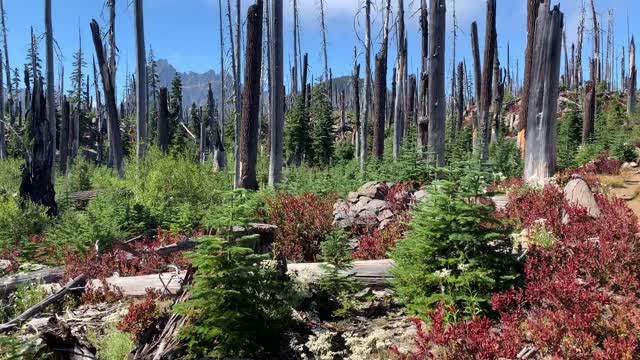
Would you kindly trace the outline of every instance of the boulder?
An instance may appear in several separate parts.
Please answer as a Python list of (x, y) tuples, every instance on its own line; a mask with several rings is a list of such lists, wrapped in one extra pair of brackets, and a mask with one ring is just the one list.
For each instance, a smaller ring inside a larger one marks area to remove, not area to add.
[(413, 194), (416, 203), (426, 199), (428, 194), (427, 193), (424, 189), (421, 189), (417, 191)]
[(383, 190), (382, 190), (385, 185), (384, 183), (372, 181), (365, 184), (358, 189), (357, 193), (361, 196), (365, 196), (373, 199), (384, 200), (385, 194)]
[(593, 193), (586, 182), (580, 176), (574, 175), (564, 189), (564, 197), (570, 204), (582, 207), (587, 209), (589, 215), (595, 218), (599, 217), (601, 213)]
[(359, 212), (365, 211), (375, 213), (377, 218), (377, 214), (383, 210), (387, 209), (387, 203), (383, 200), (374, 199), (369, 201), (365, 204), (365, 205), (361, 207)]
[(380, 223), (381, 222), (384, 220), (389, 219), (394, 217), (394, 213), (390, 210), (389, 209), (385, 209), (378, 213), (377, 219)]

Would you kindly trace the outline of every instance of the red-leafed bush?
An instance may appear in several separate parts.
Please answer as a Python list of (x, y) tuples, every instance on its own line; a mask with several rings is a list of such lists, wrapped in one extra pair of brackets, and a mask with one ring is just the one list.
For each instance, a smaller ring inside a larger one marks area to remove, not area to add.
[(583, 168), (587, 171), (595, 174), (612, 175), (616, 175), (620, 173), (622, 162), (616, 159), (610, 158), (607, 152), (603, 152), (594, 160), (584, 165)]
[(127, 315), (118, 323), (117, 328), (122, 331), (132, 334), (132, 339), (135, 341), (141, 337), (157, 320), (160, 314), (158, 309), (157, 302), (160, 298), (160, 294), (152, 289), (146, 289), (146, 296), (143, 302), (130, 304)]
[(367, 233), (361, 236), (359, 240), (359, 247), (353, 254), (354, 258), (362, 260), (375, 260), (388, 258), (388, 251), (395, 246), (396, 242), (402, 239), (407, 228), (407, 225), (403, 222), (397, 220), (382, 229), (376, 228), (371, 233)]
[(110, 285), (106, 281), (102, 280), (100, 285), (96, 287), (91, 285), (87, 285), (84, 290), (81, 297), (81, 303), (85, 304), (114, 303), (122, 299), (123, 295), (121, 290), (119, 287)]
[(274, 197), (266, 198), (268, 222), (278, 227), (275, 241), (277, 247), (288, 259), (296, 261), (315, 261), (320, 253), (320, 244), (332, 230), (333, 214), (333, 206), (337, 199), (335, 195), (323, 196), (313, 193), (307, 193), (298, 197), (283, 193), (279, 193)]
[(557, 187), (550, 185), (541, 190), (537, 190), (521, 188), (512, 188), (513, 191), (508, 191), (508, 202), (505, 208), (496, 215), (500, 218), (507, 219), (514, 221), (519, 228), (527, 228), (540, 219), (544, 219), (549, 229), (559, 230), (562, 218), (562, 209), (566, 204), (562, 191)]
[[(638, 220), (622, 201), (595, 194), (602, 215), (596, 219), (590, 217), (584, 209), (574, 207), (559, 201), (553, 191), (548, 190), (546, 211), (553, 214), (542, 218), (556, 220), (551, 228), (557, 241), (547, 248), (533, 246), (529, 248), (525, 267), (526, 285), (522, 288), (514, 289), (492, 296), (492, 308), (499, 313), (499, 321), (491, 323), (485, 318), (447, 325), (443, 322), (445, 309), (441, 308), (432, 318), (432, 325), (428, 331), (420, 328), (416, 339), (417, 351), (405, 357), (411, 359), (476, 359), (513, 358), (526, 346), (534, 347), (540, 356), (567, 359), (632, 359), (639, 355), (640, 316), (640, 241), (635, 235), (638, 231)], [(544, 214), (545, 207), (540, 204), (541, 200), (531, 199), (522, 194), (516, 200), (530, 205), (535, 216), (526, 216), (523, 205), (510, 204), (518, 221)], [(557, 219), (556, 209), (567, 214), (568, 220), (565, 224)], [(542, 199), (544, 192), (537, 195)]]
[(0, 275), (10, 274), (18, 270), (19, 266), (20, 266), (18, 261), (19, 253), (16, 249), (7, 249), (0, 250), (0, 259), (7, 264), (0, 269)]

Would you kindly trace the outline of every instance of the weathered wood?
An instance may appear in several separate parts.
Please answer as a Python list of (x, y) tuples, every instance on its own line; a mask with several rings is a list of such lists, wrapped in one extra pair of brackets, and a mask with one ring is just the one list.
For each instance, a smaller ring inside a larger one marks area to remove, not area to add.
[(445, 137), (446, 109), (445, 86), (445, 65), (446, 5), (445, 0), (430, 0), (430, 15), (429, 28), (430, 42), (430, 53), (431, 57), (429, 69), (429, 95), (428, 100), (429, 112), (429, 140), (428, 142), (429, 158), (440, 166), (445, 165)]
[(597, 15), (596, 13), (594, 0), (590, 1), (591, 8), (593, 27), (594, 40), (593, 55), (594, 66), (596, 70), (595, 85), (601, 80), (600, 65), (601, 67), (600, 56), (600, 30), (599, 23), (597, 19)]
[(493, 120), (491, 128), (491, 143), (493, 144), (497, 143), (500, 135), (501, 114), (504, 96), (505, 85), (505, 81), (501, 71), (497, 47), (494, 59), (493, 76), (493, 100), (492, 102)]
[(18, 286), (35, 282), (45, 284), (56, 282), (63, 278), (64, 272), (64, 267), (60, 266), (61, 267), (48, 267), (37, 271), (33, 271), (26, 273), (21, 273), (5, 276), (0, 278), (0, 296), (14, 291)]
[(595, 78), (596, 76), (595, 61), (591, 60), (590, 63), (590, 81), (585, 86), (585, 93), (583, 115), (582, 144), (585, 145), (590, 141), (594, 131), (595, 123), (596, 101), (596, 93)]
[(458, 64), (458, 79), (457, 93), (458, 91), (457, 98), (457, 110), (456, 117), (457, 115), (456, 126), (457, 130), (459, 131), (463, 128), (464, 116), (464, 76), (463, 61)]
[(556, 5), (553, 10), (549, 11), (549, 3), (542, 3), (538, 11), (538, 17), (536, 21), (536, 31), (532, 56), (534, 65), (531, 72), (531, 90), (529, 94), (529, 106), (526, 135), (527, 139), (526, 143), (524, 179), (528, 182), (538, 184), (543, 184), (554, 175), (556, 170), (557, 142), (556, 116), (559, 91), (559, 81), (563, 19), (563, 14)]
[(629, 71), (628, 90), (627, 109), (628, 115), (632, 116), (635, 111), (636, 104), (637, 98), (636, 99), (637, 79), (637, 72), (635, 60), (635, 42), (632, 36), (629, 47)]
[(581, 86), (583, 81), (582, 68), (582, 49), (584, 32), (585, 12), (584, 6), (582, 6), (580, 20), (578, 28), (578, 34), (576, 52), (576, 60), (574, 66), (574, 90), (577, 90)]
[[(342, 273), (352, 275), (354, 279), (368, 286), (388, 286), (393, 278), (391, 271), (394, 264), (392, 260), (387, 259), (383, 260), (355, 261), (351, 270)], [(323, 267), (327, 263), (303, 263), (295, 264), (287, 264), (289, 274), (304, 281), (315, 282), (320, 278), (325, 270)]]
[[(370, 115), (371, 92), (371, 0), (364, 0), (365, 14), (365, 55), (365, 69), (364, 88), (363, 115), (361, 123), (360, 139), (360, 153), (358, 154), (360, 166), (360, 171), (364, 174), (368, 155), (368, 143)], [(399, 0), (400, 5), (403, 0)]]
[[(272, 32), (272, 37), (269, 45), (271, 50), (271, 62), (270, 67), (271, 77), (270, 82), (271, 86), (270, 113), (270, 150), (268, 183), (270, 187), (274, 188), (281, 180), (284, 161), (284, 119), (285, 97), (284, 84), (283, 31), (283, 0), (267, 0), (272, 2), (271, 10), (272, 12), (271, 20)], [(250, 61), (247, 55), (247, 63)]]
[(123, 152), (118, 117), (117, 104), (116, 106), (114, 75), (110, 67), (106, 62), (100, 29), (97, 21), (92, 20), (91, 25), (92, 36), (93, 40), (99, 67), (101, 71), (102, 83), (105, 96), (105, 102), (108, 118), (108, 123), (110, 146), (110, 151), (113, 158), (113, 162), (117, 170), (118, 176), (124, 178), (124, 171)]
[(260, 101), (260, 83), (262, 48), (262, 15), (263, 7), (262, 0), (258, 0), (256, 4), (250, 6), (248, 11), (247, 20), (247, 33), (245, 59), (245, 79), (244, 84), (243, 107), (240, 137), (240, 178), (239, 187), (244, 189), (257, 190), (258, 188), (256, 169), (257, 163), (257, 140), (259, 128), (259, 121), (258, 117)]
[[(480, 58), (479, 44), (477, 23), (473, 22), (471, 26), (471, 40), (473, 61), (474, 79), (474, 103), (478, 108), (481, 95), (481, 80), (482, 76)], [(476, 153), (480, 146), (480, 127), (479, 112), (477, 112), (473, 118), (472, 129), (472, 148), (474, 153)]]
[(54, 294), (49, 296), (39, 303), (31, 307), (19, 315), (8, 322), (0, 325), (0, 333), (10, 331), (16, 328), (29, 319), (34, 316), (47, 307), (63, 299), (66, 294), (73, 289), (81, 285), (86, 279), (86, 275), (81, 274), (67, 283), (64, 287)]
[(354, 46), (354, 68), (352, 76), (353, 96), (354, 109), (355, 117), (354, 132), (353, 134), (355, 146), (355, 154), (359, 154), (360, 140), (359, 136), (360, 128), (360, 83), (359, 79), (360, 71), (360, 66), (357, 62), (356, 49)]
[(225, 47), (223, 31), (223, 13), (221, 0), (218, 0), (219, 20), (220, 51), (220, 72), (221, 76), (220, 85), (221, 89), (220, 104), (220, 111), (218, 121), (220, 145), (218, 148), (218, 155), (213, 157), (219, 160), (214, 163), (214, 168), (216, 165), (220, 171), (227, 168), (227, 158), (226, 156), (224, 126), (226, 111), (225, 107), (226, 101), (226, 93), (225, 82), (226, 74), (224, 65), (225, 61)]
[(158, 143), (160, 150), (164, 153), (168, 153), (169, 143), (169, 124), (168, 95), (168, 89), (165, 87), (161, 87), (159, 91), (159, 100), (158, 131)]
[(97, 164), (100, 165), (103, 163), (103, 153), (104, 137), (105, 133), (103, 115), (102, 103), (101, 94), (98, 83), (98, 75), (96, 66), (95, 61), (95, 57), (93, 57), (94, 88), (95, 92), (96, 102), (97, 142)]
[(385, 20), (383, 30), (383, 35), (382, 46), (375, 58), (375, 62), (373, 94), (373, 142), (372, 147), (373, 153), (373, 157), (378, 160), (382, 160), (384, 153), (385, 121), (386, 123), (386, 104), (387, 88), (386, 88), (388, 48), (388, 32), (390, 13), (390, 5), (391, 1), (387, 0), (386, 5)]
[(59, 145), (60, 158), (59, 169), (62, 174), (66, 174), (67, 170), (69, 150), (69, 137), (70, 111), (70, 104), (66, 97), (67, 96), (63, 96), (63, 102), (61, 105), (62, 109), (61, 120), (61, 125)]
[[(53, 43), (53, 30), (52, 21), (51, 0), (45, 0), (45, 18), (46, 40), (46, 71), (47, 87), (46, 91), (47, 113), (46, 119), (47, 117), (50, 135), (49, 135), (53, 142), (53, 146), (49, 148), (52, 165), (52, 167), (55, 166), (56, 146), (56, 131), (57, 133), (56, 120), (55, 87), (54, 82), (54, 66)], [(11, 87), (10, 80), (6, 86)], [(54, 175), (52, 172), (52, 183), (54, 180)], [(0, 16), (4, 16), (4, 14), (0, 14)], [(5, 47), (6, 45), (6, 37), (5, 39)]]
[[(536, 33), (536, 23), (538, 15), (538, 9), (541, 3), (541, 0), (527, 0), (527, 38), (525, 54), (524, 82), (522, 90), (518, 130), (519, 132), (526, 131), (529, 111), (528, 111), (530, 95), (529, 97), (531, 85), (531, 73), (533, 65), (533, 61), (534, 41)], [(525, 144), (520, 144), (521, 149), (525, 149)]]
[(490, 118), (490, 110), (492, 99), (493, 72), (494, 60), (496, 53), (497, 42), (496, 27), (496, 0), (487, 0), (486, 24), (485, 35), (482, 81), (481, 94), (479, 106), (479, 119), (482, 130), (482, 136), (481, 159), (486, 161), (488, 158), (491, 127)]
[(138, 80), (136, 86), (137, 121), (136, 124), (136, 153), (138, 161), (144, 159), (148, 140), (147, 133), (147, 111), (148, 107), (147, 80), (147, 69), (146, 52), (144, 30), (144, 21), (143, 0), (134, 0), (135, 39), (136, 53), (136, 74)]
[(51, 135), (49, 127), (49, 123), (46, 117), (46, 103), (42, 87), (42, 82), (37, 75), (33, 90), (32, 103), (32, 118), (29, 125), (32, 139), (30, 152), (25, 153), (25, 165), (23, 169), (20, 191), (21, 196), (47, 208), (47, 213), (52, 216), (57, 214), (57, 204), (55, 198), (55, 190), (53, 180), (53, 164), (52, 147), (55, 147), (55, 140)]

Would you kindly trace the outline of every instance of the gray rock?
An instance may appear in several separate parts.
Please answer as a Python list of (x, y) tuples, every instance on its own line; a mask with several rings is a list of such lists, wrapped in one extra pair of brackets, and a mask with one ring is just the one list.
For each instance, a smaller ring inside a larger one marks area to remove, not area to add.
[(394, 214), (391, 210), (387, 209), (383, 209), (380, 213), (379, 212), (377, 218), (380, 222), (387, 219), (393, 218)]
[(357, 193), (361, 196), (365, 196), (373, 199), (384, 200), (384, 194), (381, 189), (384, 183), (376, 182), (369, 182), (361, 186)]
[(377, 214), (383, 210), (387, 208), (387, 203), (382, 200), (374, 199), (367, 202), (367, 203), (362, 206), (357, 208), (359, 213), (360, 212), (365, 211), (375, 213), (377, 218)]
[(429, 194), (423, 189), (416, 191), (413, 196), (414, 196), (415, 201), (418, 202), (425, 200)]
[(360, 195), (358, 192), (349, 192), (347, 199), (350, 202), (355, 203), (357, 202)]
[(570, 204), (586, 208), (589, 215), (595, 218), (599, 217), (601, 213), (593, 193), (586, 182), (580, 176), (574, 176), (564, 188), (564, 197)]
[(378, 227), (381, 230), (385, 228), (390, 225), (393, 221), (392, 219), (386, 219), (382, 221), (381, 221)]

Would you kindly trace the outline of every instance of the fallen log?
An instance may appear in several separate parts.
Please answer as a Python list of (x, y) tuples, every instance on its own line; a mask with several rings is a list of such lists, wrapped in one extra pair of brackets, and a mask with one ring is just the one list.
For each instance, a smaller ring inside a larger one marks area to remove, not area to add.
[(111, 287), (115, 287), (126, 297), (142, 297), (146, 295), (146, 289), (151, 289), (161, 291), (163, 295), (175, 295), (181, 290), (187, 271), (171, 272), (156, 274), (126, 277), (114, 276), (102, 280), (96, 279), (90, 281), (89, 283), (92, 288), (99, 288), (107, 284)]
[(54, 294), (51, 295), (39, 303), (26, 310), (24, 312), (8, 322), (0, 325), (0, 333), (9, 331), (17, 327), (34, 316), (47, 307), (63, 299), (66, 294), (71, 290), (82, 285), (86, 279), (85, 274), (81, 274), (67, 283), (64, 287)]
[(17, 287), (24, 284), (36, 282), (45, 284), (59, 281), (64, 276), (64, 267), (60, 266), (56, 267), (49, 267), (36, 271), (25, 273), (21, 273), (10, 275), (0, 278), (0, 297), (5, 295), (10, 292), (15, 291)]
[[(351, 275), (354, 279), (367, 286), (374, 287), (388, 287), (393, 277), (391, 270), (394, 264), (392, 260), (388, 259), (380, 260), (354, 261), (352, 270), (342, 273)], [(294, 263), (287, 265), (289, 274), (305, 282), (313, 282), (318, 280), (322, 275), (324, 271), (323, 265), (327, 263)]]

